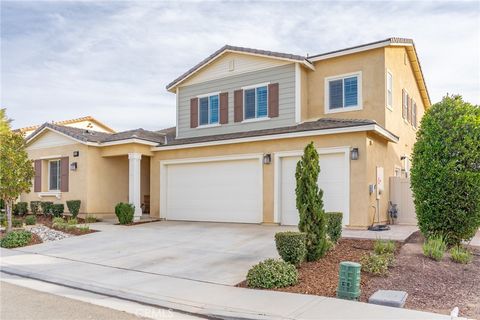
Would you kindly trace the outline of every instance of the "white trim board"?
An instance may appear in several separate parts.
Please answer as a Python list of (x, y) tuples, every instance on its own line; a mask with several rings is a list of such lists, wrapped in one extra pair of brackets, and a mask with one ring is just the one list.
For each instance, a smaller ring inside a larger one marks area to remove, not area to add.
[[(280, 210), (280, 192), (281, 172), (281, 159), (286, 157), (299, 156), (303, 156), (303, 150), (295, 150), (291, 151), (274, 152), (274, 156), (274, 223), (281, 223)], [(344, 153), (345, 166), (346, 172), (346, 184), (349, 188), (346, 188), (344, 196), (348, 204), (346, 213), (342, 213), (348, 217), (348, 222), (350, 219), (350, 154), (351, 146), (340, 146), (342, 147), (321, 148), (317, 148), (317, 152), (321, 155), (322, 154), (331, 154)]]
[(168, 191), (167, 187), (168, 175), (168, 166), (178, 164), (202, 163), (209, 162), (228, 161), (247, 160), (252, 159), (257, 160), (260, 167), (259, 179), (258, 183), (259, 183), (261, 192), (260, 195), (260, 201), (259, 216), (263, 222), (263, 200), (264, 202), (263, 193), (263, 153), (254, 153), (252, 154), (247, 154), (231, 155), (221, 156), (205, 157), (162, 160), (160, 162), (160, 177), (159, 214), (160, 218), (168, 219), (167, 206), (167, 195)]
[(301, 120), (301, 102), (302, 104), (301, 97), (301, 69), (299, 63), (296, 63), (295, 66), (295, 122), (300, 124)]
[(232, 139), (204, 142), (176, 145), (157, 147), (152, 148), (151, 151), (157, 151), (181, 149), (199, 147), (204, 147), (216, 145), (220, 145), (242, 143), (248, 142), (263, 141), (291, 138), (314, 136), (334, 134), (345, 133), (369, 131), (373, 131), (393, 143), (398, 143), (399, 138), (376, 124), (371, 124), (367, 125), (362, 125), (353, 127), (339, 128), (305, 131), (290, 133), (286, 133), (267, 135), (252, 137)]

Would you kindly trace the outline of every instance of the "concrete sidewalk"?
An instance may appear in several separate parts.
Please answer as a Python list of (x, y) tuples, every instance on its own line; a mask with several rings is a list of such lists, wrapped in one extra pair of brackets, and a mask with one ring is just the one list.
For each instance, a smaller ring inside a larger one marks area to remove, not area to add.
[(0, 249), (1, 259), (0, 267), (3, 272), (31, 278), (132, 301), (217, 318), (266, 319), (426, 319), (452, 319), (448, 316), (403, 309), (392, 308), (317, 296), (296, 294), (262, 290), (254, 290), (185, 279), (105, 266), (26, 252), (19, 250)]

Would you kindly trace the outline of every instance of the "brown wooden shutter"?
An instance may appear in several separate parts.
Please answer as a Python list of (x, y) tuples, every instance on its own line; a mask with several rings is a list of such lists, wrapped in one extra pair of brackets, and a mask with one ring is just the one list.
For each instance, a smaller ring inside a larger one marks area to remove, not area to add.
[(34, 192), (41, 192), (41, 188), (42, 182), (41, 183), (42, 173), (42, 160), (35, 160), (34, 163), (35, 176), (34, 177)]
[(60, 191), (64, 192), (68, 192), (69, 190), (69, 157), (62, 157), (60, 160)]
[(190, 101), (190, 127), (192, 128), (196, 128), (198, 125), (198, 98), (192, 98)]
[(241, 89), (239, 90), (235, 90), (234, 93), (234, 122), (239, 122), (243, 121), (243, 90)]
[(228, 92), (223, 92), (225, 93), (220, 93), (219, 97), (220, 101), (220, 124), (227, 124), (228, 122)]
[(402, 116), (405, 120), (406, 119), (405, 104), (406, 104), (405, 101), (405, 95), (406, 97), (405, 91), (406, 90), (402, 89)]
[(279, 115), (279, 86), (278, 82), (273, 84), (269, 84), (268, 87), (268, 116), (271, 118), (280, 116)]

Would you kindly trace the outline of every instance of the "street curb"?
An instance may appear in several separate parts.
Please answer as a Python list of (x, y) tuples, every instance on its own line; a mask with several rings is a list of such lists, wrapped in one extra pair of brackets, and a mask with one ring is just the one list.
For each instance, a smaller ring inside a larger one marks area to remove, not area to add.
[(120, 290), (115, 290), (92, 284), (87, 285), (77, 282), (52, 276), (14, 269), (3, 265), (0, 269), (4, 273), (37, 280), (62, 286), (124, 300), (138, 303), (154, 307), (169, 309), (175, 311), (207, 318), (212, 319), (220, 319), (231, 320), (235, 319), (242, 320), (272, 320), (276, 319), (289, 320), (293, 320), (293, 318), (281, 316), (277, 314), (254, 314), (248, 310), (234, 309), (221, 309), (214, 306), (194, 304), (193, 302), (185, 301), (180, 301), (174, 298), (168, 299), (168, 297), (156, 298), (149, 297)]

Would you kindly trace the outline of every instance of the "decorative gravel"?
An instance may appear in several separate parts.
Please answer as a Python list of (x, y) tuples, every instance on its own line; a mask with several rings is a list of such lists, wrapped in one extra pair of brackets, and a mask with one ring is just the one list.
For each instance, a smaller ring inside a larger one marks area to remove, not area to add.
[(47, 242), (61, 240), (65, 238), (72, 237), (72, 235), (59, 231), (51, 229), (45, 226), (41, 225), (36, 225), (38, 226), (33, 226), (27, 229), (28, 230), (33, 233), (39, 236), (43, 242)]

